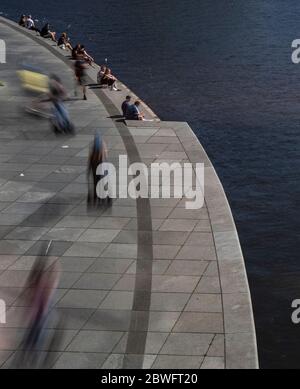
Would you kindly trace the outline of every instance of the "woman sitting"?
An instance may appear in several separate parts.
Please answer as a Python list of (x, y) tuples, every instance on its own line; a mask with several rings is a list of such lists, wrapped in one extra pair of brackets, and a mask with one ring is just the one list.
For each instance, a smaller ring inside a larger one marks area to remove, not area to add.
[(97, 75), (97, 83), (100, 84), (101, 84), (101, 80), (104, 75), (106, 70), (106, 66), (102, 65), (101, 65), (100, 69)]
[(42, 29), (40, 33), (40, 34), (42, 37), (52, 39), (52, 41), (56, 42), (56, 32), (52, 32), (50, 29), (50, 24), (48, 23), (46, 23), (44, 27)]
[(68, 49), (72, 51), (73, 49), (69, 39), (67, 35), (67, 33), (63, 32), (58, 41), (58, 46), (63, 49)]
[(103, 86), (107, 85), (112, 90), (118, 91), (118, 89), (116, 83), (117, 79), (116, 77), (112, 75), (111, 70), (108, 68), (107, 67), (102, 78), (100, 81), (100, 85)]
[(79, 51), (78, 55), (82, 57), (82, 59), (83, 59), (91, 65), (92, 63), (93, 61), (94, 63), (94, 58), (92, 57), (86, 52), (85, 47), (84, 45), (81, 45)]

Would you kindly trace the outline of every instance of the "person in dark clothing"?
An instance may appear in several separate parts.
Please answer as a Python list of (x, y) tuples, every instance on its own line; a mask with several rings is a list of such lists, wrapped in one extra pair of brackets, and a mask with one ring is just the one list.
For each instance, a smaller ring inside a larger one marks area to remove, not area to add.
[[(99, 175), (97, 173), (98, 166), (105, 162), (107, 158), (107, 149), (106, 145), (101, 138), (99, 134), (96, 134), (90, 152), (88, 162), (88, 167), (87, 171), (88, 179), (88, 197), (87, 201), (88, 205), (93, 205), (100, 204), (101, 200), (97, 195), (97, 186), (102, 177)], [(92, 176), (93, 182), (93, 189), (91, 189), (90, 180), (90, 176)], [(107, 196), (108, 205), (111, 205), (111, 198)]]
[(121, 110), (122, 108), (123, 117), (126, 118), (128, 107), (129, 109), (131, 98), (131, 96), (126, 96), (126, 100), (122, 103)]
[(20, 18), (19, 22), (19, 26), (24, 27), (26, 27), (26, 15), (22, 15)]
[(86, 71), (88, 64), (83, 60), (77, 60), (74, 65), (75, 71), (75, 75), (78, 85), (80, 85), (82, 87), (83, 91), (83, 100), (87, 100), (86, 91), (86, 86), (88, 83)]
[(140, 111), (139, 106), (140, 108), (140, 101), (136, 101), (134, 104), (129, 106), (126, 113), (126, 119), (129, 120), (144, 120), (144, 116)]
[(40, 34), (42, 37), (51, 39), (55, 42), (57, 42), (56, 39), (56, 32), (52, 32), (50, 29), (50, 24), (48, 23), (47, 22), (40, 32)]

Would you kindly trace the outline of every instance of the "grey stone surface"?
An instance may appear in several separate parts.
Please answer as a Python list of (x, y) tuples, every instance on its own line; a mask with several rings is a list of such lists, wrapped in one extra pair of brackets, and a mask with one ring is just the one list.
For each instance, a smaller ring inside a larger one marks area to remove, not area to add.
[(168, 338), (160, 353), (164, 355), (175, 355), (204, 356), (208, 350), (208, 349), (214, 335), (208, 334), (178, 333), (172, 333)]

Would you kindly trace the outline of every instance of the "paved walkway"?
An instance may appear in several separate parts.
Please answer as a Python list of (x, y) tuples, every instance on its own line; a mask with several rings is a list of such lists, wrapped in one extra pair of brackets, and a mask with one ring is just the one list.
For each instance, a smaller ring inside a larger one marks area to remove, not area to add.
[[(73, 138), (55, 137), (51, 132), (47, 121), (24, 114), (23, 109), (29, 99), (20, 88), (15, 73), (22, 61), (34, 64), (49, 72), (61, 74), (69, 91), (74, 89), (73, 72), (58, 51), (56, 56), (50, 44), (39, 38), (42, 44), (10, 27), (0, 17), (0, 38), (7, 42), (7, 64), (0, 64), (0, 80), (6, 84), (0, 90), (0, 298), (5, 300), (7, 305), (7, 324), (0, 326), (0, 366), (7, 369), (11, 366), (25, 330), (23, 318), (28, 309), (23, 288), (35, 258), (39, 255), (45, 241), (53, 240), (49, 255), (52, 263), (59, 262), (62, 269), (60, 284), (53, 303), (55, 307), (47, 324), (49, 335), (56, 328), (55, 312), (61, 311), (66, 319), (62, 330), (63, 340), (51, 354), (47, 368), (257, 368), (257, 355), (250, 297), (243, 260), (235, 228), (223, 190), (203, 149), (186, 123), (157, 122), (153, 123), (130, 123), (126, 126), (109, 118), (119, 113), (113, 101), (115, 97), (98, 89), (89, 90), (87, 102), (74, 100), (67, 103), (78, 134)], [(110, 161), (117, 162), (119, 154), (127, 154), (130, 162), (179, 161), (206, 162), (206, 204), (201, 210), (189, 211), (184, 208), (185, 199), (155, 200), (116, 200), (112, 209), (86, 210), (86, 165), (89, 146), (97, 129), (101, 131), (108, 145)], [(95, 77), (95, 72), (91, 70), (90, 77)]]

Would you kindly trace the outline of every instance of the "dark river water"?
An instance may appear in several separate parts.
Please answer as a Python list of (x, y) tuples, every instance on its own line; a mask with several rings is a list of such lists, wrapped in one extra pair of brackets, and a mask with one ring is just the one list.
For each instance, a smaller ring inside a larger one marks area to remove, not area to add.
[(300, 296), (300, 213), (299, 209), (300, 171), (299, 133), (300, 125), (300, 65), (294, 65), (291, 60), (291, 42), (300, 36), (300, 0), (112, 0), (53, 0), (47, 2), (34, 0), (1, 0), (0, 11), (15, 19), (22, 13), (30, 13), (42, 23), (49, 20), (57, 32), (68, 31), (73, 42), (82, 41), (100, 64), (106, 57), (114, 72), (151, 106), (162, 119), (188, 121), (206, 149), (221, 179), (229, 199), (237, 225), (246, 263), (253, 301), (258, 341), (260, 365), (264, 368), (300, 368), (300, 327), (291, 323), (291, 302)]

